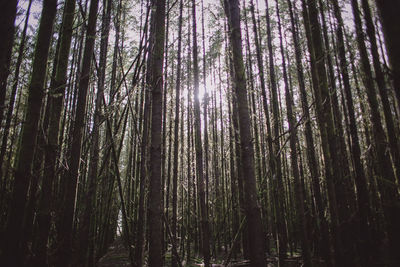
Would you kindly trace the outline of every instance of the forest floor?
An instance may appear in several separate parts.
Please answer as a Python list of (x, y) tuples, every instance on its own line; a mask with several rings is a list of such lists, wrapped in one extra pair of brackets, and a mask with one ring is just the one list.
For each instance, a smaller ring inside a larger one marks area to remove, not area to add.
[(109, 248), (107, 252), (99, 261), (97, 265), (99, 267), (120, 267), (118, 266), (125, 267), (130, 267), (129, 255), (128, 251), (124, 245), (122, 241), (122, 239), (118, 238)]
[[(119, 237), (109, 248), (107, 252), (99, 261), (97, 265), (99, 267), (130, 267), (129, 254), (121, 239)], [(290, 267), (298, 267), (303, 266), (302, 264), (301, 257), (295, 256), (297, 257), (291, 257), (286, 260), (285, 266)], [(227, 266), (232, 267), (250, 267), (250, 262), (245, 260), (239, 261), (233, 261)], [(268, 260), (268, 267), (273, 267), (278, 266), (277, 261), (279, 260), (275, 257), (270, 257)], [(190, 267), (200, 267), (205, 265), (196, 262), (195, 258), (191, 264), (187, 264), (183, 261), (183, 266)], [(315, 266), (321, 267), (325, 267), (324, 263), (314, 261)], [(225, 265), (214, 263), (211, 267), (222, 267)]]

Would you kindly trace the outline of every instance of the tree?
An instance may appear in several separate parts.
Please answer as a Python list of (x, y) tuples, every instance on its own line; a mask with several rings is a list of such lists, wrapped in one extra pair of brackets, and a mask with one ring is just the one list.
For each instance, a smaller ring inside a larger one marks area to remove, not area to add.
[(336, 0), (268, 1), (243, 1), (240, 9), (238, 0), (215, 1), (117, 0), (64, 0), (60, 6), (53, 0), (44, 0), (41, 21), (30, 19), (38, 15), (33, 0), (1, 2), (0, 32), (12, 37), (2, 42), (0, 85), (5, 88), (0, 95), (7, 112), (0, 128), (1, 148), (0, 227), (2, 264), (13, 266), (90, 266), (118, 265), (180, 266), (196, 262), (200, 256), (207, 267), (223, 261), (223, 265), (247, 265), (264, 267), (268, 264), (283, 266), (289, 264), (340, 266), (399, 265), (399, 198), (398, 185), (400, 157), (398, 120), (399, 116), (393, 45), (396, 18), (388, 18), (388, 6), (381, 1), (351, 0), (352, 14), (345, 15), (347, 4)]
[(73, 219), (75, 215), (76, 197), (79, 178), (80, 161), (82, 149), (83, 134), (85, 123), (85, 116), (86, 112), (90, 73), (92, 64), (92, 60), (95, 41), (96, 23), (97, 20), (98, 0), (91, 0), (90, 3), (89, 16), (87, 25), (85, 45), (83, 56), (81, 72), (79, 83), (75, 117), (74, 122), (70, 129), (71, 143), (69, 163), (69, 169), (64, 177), (66, 186), (63, 197), (62, 195), (63, 207), (61, 213), (62, 218), (59, 231), (58, 244), (59, 242), (58, 259), (58, 264), (61, 266), (68, 266), (71, 260), (71, 256), (73, 227)]
[(192, 17), (193, 21), (192, 25), (193, 41), (193, 66), (194, 88), (194, 124), (195, 140), (196, 162), (197, 190), (200, 207), (200, 220), (202, 235), (202, 251), (204, 259), (204, 263), (206, 267), (210, 267), (210, 259), (209, 226), (207, 206), (206, 199), (206, 193), (204, 181), (203, 154), (202, 142), (201, 135), (201, 120), (200, 113), (199, 90), (199, 77), (198, 54), (197, 37), (196, 14), (196, 4), (195, 0), (192, 0)]
[(278, 20), (279, 33), (283, 72), (283, 76), (285, 87), (286, 110), (287, 114), (287, 120), (289, 124), (289, 130), (291, 164), (292, 171), (294, 180), (296, 203), (297, 214), (298, 220), (298, 226), (300, 232), (301, 238), (302, 253), (305, 266), (312, 266), (310, 249), (307, 231), (307, 220), (306, 220), (304, 204), (305, 204), (303, 192), (300, 179), (300, 175), (298, 165), (297, 137), (296, 118), (293, 112), (293, 98), (290, 91), (286, 64), (286, 60), (284, 52), (282, 32), (281, 25), (281, 21), (279, 11), (279, 5), (277, 0), (276, 3), (276, 9)]
[(150, 34), (154, 35), (152, 40), (151, 47), (152, 55), (150, 63), (149, 70), (151, 76), (149, 86), (151, 89), (151, 98), (152, 102), (151, 115), (151, 138), (150, 161), (150, 166), (151, 174), (149, 178), (149, 201), (148, 214), (149, 236), (149, 267), (162, 266), (162, 244), (161, 240), (162, 234), (162, 220), (161, 179), (161, 137), (162, 115), (162, 94), (163, 78), (162, 74), (163, 70), (165, 27), (165, 0), (158, 0), (151, 3), (155, 9), (154, 16), (154, 22)]
[(392, 70), (391, 77), (394, 87), (397, 99), (397, 104), (400, 105), (400, 53), (400, 37), (399, 39), (400, 28), (399, 19), (395, 12), (400, 6), (400, 2), (393, 0), (386, 1), (382, 0), (375, 0), (376, 5), (378, 9), (380, 15), (384, 33), (386, 46)]
[(46, 265), (47, 249), (47, 244), (51, 222), (51, 205), (53, 198), (53, 185), (56, 174), (56, 164), (59, 154), (58, 147), (61, 115), (67, 79), (66, 74), (67, 76), (68, 61), (70, 49), (73, 30), (73, 24), (75, 8), (75, 0), (70, 0), (65, 2), (60, 42), (57, 63), (54, 67), (56, 71), (56, 75), (48, 96), (49, 114), (49, 119), (48, 134), (46, 135), (47, 143), (45, 150), (45, 166), (42, 184), (42, 188), (38, 216), (38, 222), (39, 228), (36, 248), (37, 252), (37, 260), (35, 264), (42, 265)]
[(260, 233), (263, 233), (261, 219), (261, 212), (258, 204), (254, 164), (254, 152), (252, 142), (252, 138), (249, 125), (250, 119), (247, 100), (246, 82), (242, 50), (241, 44), (242, 40), (240, 29), (240, 16), (239, 4), (237, 0), (230, 1), (224, 1), (225, 12), (229, 22), (231, 31), (229, 35), (234, 71), (235, 75), (234, 77), (235, 85), (234, 90), (238, 103), (238, 108), (242, 165), (242, 172), (247, 174), (244, 180), (244, 188), (246, 204), (246, 214), (248, 225), (248, 237), (250, 241), (250, 261), (253, 266), (266, 266), (264, 254), (264, 239)]
[(7, 85), (7, 79), (10, 71), (9, 70), (10, 65), (12, 48), (14, 41), (14, 24), (16, 16), (17, 10), (17, 0), (13, 0), (9, 1), (3, 1), (0, 5), (1, 14), (0, 27), (0, 35), (4, 37), (5, 42), (1, 42), (0, 49), (0, 99), (0, 123), (2, 123), (5, 104), (6, 91)]
[[(180, 0), (179, 9), (178, 47), (177, 56), (177, 67), (175, 102), (175, 108), (174, 131), (174, 152), (173, 174), (172, 181), (173, 179), (172, 206), (173, 206), (171, 230), (173, 238), (173, 242), (176, 242), (177, 238), (177, 204), (178, 206), (177, 199), (178, 191), (177, 193), (178, 181), (178, 165), (179, 131), (179, 123), (183, 124), (184, 123), (179, 121), (180, 109), (181, 71), (182, 58), (181, 54), (182, 46), (182, 41), (181, 39), (182, 35), (183, 13), (183, 0)], [(172, 266), (177, 266), (177, 260), (175, 256), (174, 257)]]
[(382, 207), (384, 215), (386, 219), (386, 231), (387, 231), (390, 244), (390, 252), (393, 259), (397, 259), (399, 255), (395, 252), (399, 246), (398, 242), (400, 233), (399, 229), (394, 226), (399, 224), (400, 218), (397, 204), (399, 200), (396, 186), (394, 186), (395, 182), (395, 175), (392, 163), (390, 159), (386, 154), (387, 145), (385, 141), (386, 137), (379, 112), (379, 108), (374, 81), (372, 78), (372, 72), (362, 29), (362, 23), (360, 15), (360, 11), (358, 1), (353, 0), (351, 1), (356, 31), (357, 44), (360, 52), (360, 58), (363, 75), (362, 76), (370, 108), (373, 139), (374, 141), (375, 162), (378, 187), (381, 195)]
[(312, 1), (307, 1), (308, 6), (304, 0), (302, 1), (303, 11), (303, 18), (304, 18), (311, 63), (312, 83), (315, 100), (317, 117), (321, 138), (321, 142), (325, 164), (325, 173), (327, 185), (327, 189), (329, 200), (329, 208), (331, 219), (332, 234), (334, 239), (333, 243), (335, 251), (335, 256), (336, 264), (343, 264), (347, 260), (343, 258), (341, 230), (339, 228), (339, 216), (335, 188), (335, 183), (339, 180), (341, 180), (340, 173), (333, 171), (338, 169), (337, 148), (333, 118), (332, 108), (329, 99), (329, 93), (324, 56), (323, 45), (321, 33), (321, 28), (318, 19), (318, 13), (316, 3)]
[(34, 58), (28, 92), (29, 93), (27, 107), (25, 111), (25, 118), (20, 140), (18, 155), (18, 160), (15, 166), (14, 180), (12, 200), (9, 208), (5, 239), (3, 241), (3, 263), (10, 266), (16, 266), (21, 265), (24, 257), (21, 253), (21, 243), (25, 205), (26, 205), (28, 187), (30, 183), (32, 175), (31, 170), (36, 144), (36, 139), (38, 132), (38, 126), (40, 118), (41, 107), (43, 103), (47, 63), (54, 22), (57, 10), (57, 0), (44, 0), (43, 6)]

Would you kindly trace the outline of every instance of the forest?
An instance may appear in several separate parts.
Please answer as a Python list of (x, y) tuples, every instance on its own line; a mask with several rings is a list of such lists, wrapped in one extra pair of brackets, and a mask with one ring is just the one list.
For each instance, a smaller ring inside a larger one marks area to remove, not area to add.
[(47, 0), (0, 0), (0, 266), (11, 267), (171, 266), (338, 267), (400, 266), (400, 0)]

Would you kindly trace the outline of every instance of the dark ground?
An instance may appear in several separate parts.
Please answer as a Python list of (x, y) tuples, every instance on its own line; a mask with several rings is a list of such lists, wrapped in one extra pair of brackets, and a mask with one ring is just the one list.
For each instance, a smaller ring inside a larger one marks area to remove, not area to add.
[[(128, 252), (123, 243), (121, 239), (117, 239), (110, 247), (107, 252), (99, 261), (97, 265), (99, 267), (130, 267), (129, 257)], [(286, 260), (285, 267), (302, 267), (301, 257), (293, 257)], [(233, 261), (227, 266), (232, 267), (250, 267), (249, 261)], [(277, 266), (277, 258), (271, 256), (268, 260), (268, 267), (273, 267)], [(195, 258), (190, 265), (183, 261), (183, 266), (189, 267), (204, 266), (200, 263), (196, 263)], [(314, 261), (315, 266), (322, 267), (326, 266), (321, 262)], [(219, 264), (212, 264), (213, 267), (222, 267), (225, 265)]]

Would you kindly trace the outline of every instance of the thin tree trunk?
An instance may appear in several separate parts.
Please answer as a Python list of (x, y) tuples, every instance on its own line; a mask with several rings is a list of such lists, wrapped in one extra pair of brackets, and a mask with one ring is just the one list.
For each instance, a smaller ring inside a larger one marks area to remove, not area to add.
[(399, 259), (399, 255), (397, 252), (400, 247), (399, 243), (400, 239), (400, 229), (396, 226), (400, 224), (400, 214), (398, 204), (398, 195), (397, 188), (395, 185), (395, 175), (390, 158), (387, 154), (386, 136), (382, 124), (381, 118), (379, 112), (379, 108), (372, 73), (362, 29), (362, 25), (359, 8), (357, 0), (351, 0), (356, 31), (356, 37), (361, 59), (361, 66), (363, 73), (363, 79), (370, 108), (372, 128), (376, 156), (375, 161), (377, 180), (382, 202), (383, 210), (386, 222), (386, 229), (389, 242), (390, 253), (393, 259)]
[(9, 208), (8, 219), (5, 232), (6, 234), (3, 240), (3, 258), (2, 262), (7, 266), (20, 266), (22, 258), (20, 243), (22, 239), (24, 214), (27, 197), (28, 188), (31, 181), (31, 171), (36, 144), (41, 108), (44, 96), (44, 90), (48, 56), (50, 47), (54, 21), (57, 10), (57, 0), (44, 0), (43, 7), (39, 28), (32, 67), (32, 72), (28, 90), (28, 101), (25, 113), (25, 118), (21, 134), (19, 149), (15, 170), (12, 200)]
[(240, 17), (239, 2), (236, 0), (229, 1), (225, 0), (224, 5), (225, 10), (230, 26), (230, 41), (233, 63), (235, 74), (234, 78), (235, 82), (235, 86), (234, 91), (236, 95), (238, 103), (238, 108), (242, 165), (242, 171), (247, 174), (244, 182), (244, 186), (246, 205), (246, 215), (248, 222), (248, 234), (250, 242), (250, 259), (252, 266), (266, 266), (266, 262), (264, 254), (265, 247), (261, 219), (261, 213), (257, 198), (257, 193), (254, 160), (254, 154), (250, 124), (250, 117), (247, 99), (247, 94), (245, 72), (243, 60), (243, 56), (241, 44), (242, 40), (240, 29)]
[(380, 15), (383, 28), (384, 35), (386, 47), (388, 54), (389, 60), (391, 67), (391, 78), (393, 81), (394, 88), (398, 106), (400, 110), (400, 19), (397, 12), (400, 8), (400, 2), (396, 0), (375, 0), (376, 5), (378, 9)]
[(60, 153), (59, 148), (59, 136), (61, 115), (64, 99), (67, 77), (66, 77), (72, 36), (75, 7), (75, 0), (69, 0), (65, 2), (64, 11), (58, 55), (57, 64), (53, 67), (56, 68), (53, 87), (50, 92), (48, 99), (50, 108), (49, 112), (49, 116), (48, 134), (45, 134), (47, 142), (44, 153), (44, 157), (45, 165), (42, 184), (41, 198), (40, 198), (38, 215), (37, 219), (38, 223), (37, 256), (35, 264), (46, 266), (47, 248), (47, 244), (51, 222), (51, 214), (53, 195), (53, 184), (56, 177), (56, 171), (57, 159)]
[(354, 167), (354, 176), (357, 189), (358, 211), (360, 230), (360, 236), (359, 234), (361, 250), (360, 260), (363, 267), (370, 261), (368, 257), (373, 254), (372, 253), (370, 246), (370, 235), (368, 225), (370, 213), (369, 207), (367, 182), (365, 178), (364, 168), (361, 159), (361, 153), (354, 108), (352, 90), (350, 84), (349, 72), (347, 68), (348, 64), (346, 57), (346, 53), (344, 43), (343, 26), (344, 26), (340, 8), (336, 0), (333, 3), (335, 16), (338, 23), (336, 31), (336, 35), (338, 43), (338, 51), (340, 62), (340, 68), (343, 84), (347, 108), (348, 109), (351, 144), (351, 151)]
[(280, 144), (279, 136), (280, 124), (278, 92), (278, 87), (276, 79), (274, 61), (274, 54), (272, 42), (272, 35), (269, 11), (268, 1), (265, 1), (266, 5), (267, 36), (267, 40), (269, 56), (269, 67), (271, 88), (270, 89), (272, 105), (273, 121), (273, 133), (271, 132), (274, 138), (272, 146), (272, 150), (270, 156), (274, 162), (275, 168), (275, 173), (272, 174), (276, 177), (272, 177), (273, 183), (273, 190), (275, 205), (275, 214), (278, 233), (279, 253), (279, 261), (280, 265), (283, 265), (283, 261), (286, 256), (288, 239), (287, 234), (287, 229), (284, 216), (285, 213), (283, 180), (281, 167)]
[(321, 248), (323, 256), (328, 266), (332, 266), (332, 261), (330, 253), (330, 248), (331, 240), (330, 242), (328, 227), (326, 219), (324, 215), (324, 208), (321, 193), (318, 162), (316, 158), (316, 154), (311, 123), (311, 119), (305, 83), (303, 63), (302, 62), (302, 53), (299, 40), (298, 31), (296, 26), (294, 14), (291, 1), (287, 0), (291, 22), (292, 36), (295, 48), (295, 53), (297, 73), (303, 114), (305, 122), (304, 131), (306, 142), (306, 149), (309, 169), (310, 169), (311, 178), (317, 212), (321, 234), (318, 244), (323, 248)]
[(293, 108), (294, 104), (292, 95), (290, 91), (286, 64), (286, 60), (284, 52), (282, 32), (278, 0), (276, 0), (276, 10), (277, 14), (280, 43), (281, 56), (282, 58), (283, 75), (285, 87), (286, 110), (289, 129), (291, 167), (294, 181), (297, 215), (298, 225), (296, 226), (300, 232), (303, 261), (305, 266), (312, 266), (310, 249), (307, 231), (307, 223), (304, 206), (305, 202), (300, 179), (300, 175), (298, 166), (297, 137), (296, 117), (293, 113)]
[[(15, 70), (13, 83), (7, 111), (6, 120), (2, 137), (2, 140), (0, 152), (0, 191), (3, 199), (6, 190), (6, 182), (8, 177), (3, 175), (3, 165), (7, 147), (8, 139), (12, 117), (12, 115), (14, 108), (14, 104), (16, 99), (17, 91), (19, 83), (20, 70), (22, 62), (24, 55), (26, 40), (26, 36), (31, 8), (33, 0), (29, 0), (28, 7), (26, 12), (26, 16), (19, 46), (18, 51), (18, 56), (17, 60), (15, 64)], [(0, 201), (1, 206), (3, 202), (2, 198)], [(3, 123), (0, 117), (0, 125)], [(2, 112), (0, 109), (0, 113)]]
[[(182, 42), (181, 38), (182, 36), (183, 12), (183, 0), (180, 0), (179, 12), (178, 39), (177, 64), (176, 88), (175, 99), (175, 109), (174, 132), (174, 154), (173, 159), (174, 157), (172, 180), (173, 184), (172, 197), (172, 219), (171, 230), (172, 234), (173, 242), (177, 242), (177, 201), (178, 173), (178, 163), (179, 135), (179, 131), (180, 102), (181, 72), (182, 56), (181, 58)], [(172, 266), (177, 266), (177, 260), (175, 255), (172, 260)], [(181, 123), (183, 124), (183, 120)]]
[(382, 104), (384, 117), (386, 123), (386, 127), (389, 144), (390, 152), (394, 166), (395, 166), (395, 172), (398, 182), (400, 182), (400, 158), (399, 143), (397, 139), (395, 125), (389, 100), (388, 92), (383, 71), (381, 65), (380, 58), (377, 45), (375, 27), (373, 23), (372, 18), (371, 12), (368, 1), (362, 0), (362, 7), (364, 12), (364, 16), (366, 21), (367, 34), (369, 38), (370, 43), (370, 47), (373, 60), (373, 64), (376, 78), (375, 79)]
[(12, 51), (14, 40), (14, 35), (15, 27), (14, 25), (16, 17), (18, 0), (10, 0), (6, 1), (2, 1), (0, 4), (0, 11), (1, 9), (0, 18), (0, 36), (2, 36), (3, 40), (0, 44), (0, 124), (2, 124), (3, 116), (5, 105), (6, 92), (7, 84), (7, 79), (10, 72), (10, 66)]
[(100, 137), (101, 139), (100, 130), (100, 125), (101, 109), (103, 100), (105, 83), (105, 75), (107, 59), (108, 40), (109, 36), (111, 16), (112, 2), (111, 0), (103, 0), (103, 14), (101, 30), (100, 53), (98, 73), (98, 87), (95, 102), (92, 135), (92, 139), (90, 147), (90, 158), (88, 174), (88, 185), (86, 188), (86, 201), (82, 224), (82, 228), (80, 231), (80, 257), (80, 262), (86, 266), (93, 266), (93, 262), (94, 256), (90, 248), (93, 246), (94, 238), (92, 229), (94, 225), (93, 214), (95, 203), (95, 199), (97, 188), (99, 153)]
[(83, 133), (85, 125), (85, 118), (91, 66), (95, 41), (97, 14), (99, 0), (91, 0), (90, 4), (89, 15), (86, 34), (85, 46), (83, 56), (82, 65), (76, 107), (76, 111), (74, 119), (74, 124), (70, 129), (71, 143), (69, 165), (69, 169), (64, 177), (66, 185), (65, 193), (62, 197), (64, 203), (61, 215), (61, 221), (58, 240), (59, 247), (57, 260), (60, 266), (67, 266), (71, 261), (73, 230), (73, 225), (75, 214), (76, 197), (79, 178), (79, 170), (80, 166), (83, 137)]
[(322, 143), (321, 142), (325, 165), (325, 172), (327, 187), (331, 220), (332, 233), (336, 264), (345, 266), (347, 260), (343, 258), (342, 241), (337, 203), (335, 189), (335, 182), (340, 179), (341, 173), (334, 171), (339, 169), (338, 164), (337, 151), (335, 133), (335, 128), (333, 120), (333, 114), (329, 99), (329, 91), (327, 79), (322, 38), (321, 33), (321, 28), (318, 19), (317, 3), (313, 1), (308, 0), (308, 11), (304, 0), (302, 0), (303, 8), (303, 16), (305, 21), (305, 25), (310, 53), (314, 96), (315, 98), (317, 119), (321, 135)]
[(206, 191), (204, 183), (203, 152), (201, 136), (201, 119), (200, 114), (199, 91), (199, 77), (198, 54), (197, 38), (196, 15), (196, 4), (195, 0), (192, 0), (192, 16), (193, 22), (192, 26), (193, 40), (193, 64), (194, 86), (194, 118), (195, 140), (197, 179), (197, 184), (198, 196), (200, 207), (200, 216), (202, 239), (202, 255), (203, 253), (205, 267), (210, 267), (210, 235), (207, 204), (206, 201)]

